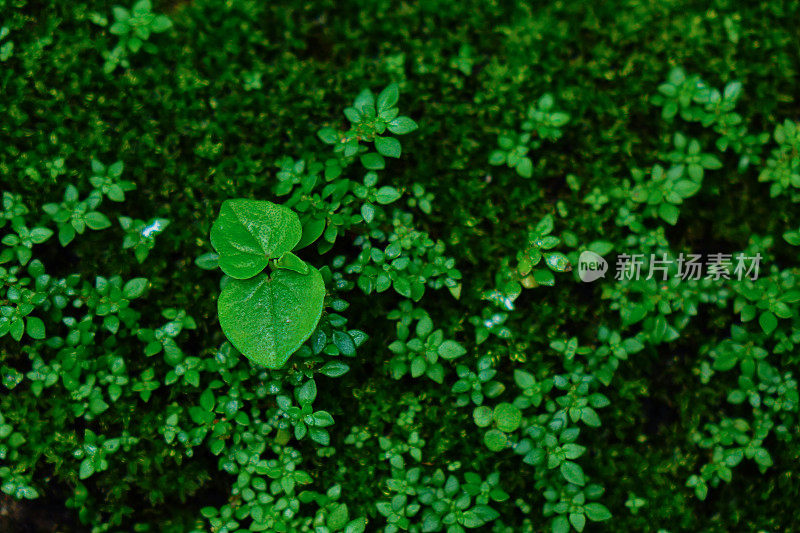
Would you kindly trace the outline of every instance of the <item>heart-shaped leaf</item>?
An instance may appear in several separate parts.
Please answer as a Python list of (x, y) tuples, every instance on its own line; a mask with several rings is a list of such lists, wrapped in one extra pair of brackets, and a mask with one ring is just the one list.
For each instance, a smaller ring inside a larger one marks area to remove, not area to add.
[(293, 249), (300, 240), (302, 233), (302, 228), (298, 217), (291, 209), (270, 202), (244, 199), (234, 199), (223, 202), (218, 218), (211, 228), (211, 243), (219, 255), (219, 265), (225, 274), (239, 280), (253, 277), (264, 269), (271, 258), (276, 258)]
[(271, 368), (280, 368), (313, 332), (321, 316), (325, 291), (324, 282), (319, 271), (308, 264), (308, 274), (303, 274), (287, 269), (276, 269), (269, 277), (266, 272), (247, 280), (231, 279), (222, 291), (218, 303), (218, 315), (223, 332), (236, 348), (244, 355), (253, 361)]

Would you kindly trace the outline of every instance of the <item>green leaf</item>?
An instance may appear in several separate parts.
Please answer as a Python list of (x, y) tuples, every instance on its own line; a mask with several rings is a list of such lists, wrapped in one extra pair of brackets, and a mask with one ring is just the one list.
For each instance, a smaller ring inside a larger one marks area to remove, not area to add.
[(59, 242), (62, 246), (66, 246), (73, 240), (76, 235), (76, 232), (73, 226), (71, 225), (64, 225), (59, 228), (58, 238)]
[(575, 459), (583, 455), (586, 449), (585, 447), (572, 443), (568, 443), (561, 446), (567, 459)]
[(126, 299), (133, 299), (137, 298), (142, 295), (148, 284), (148, 280), (145, 278), (134, 278), (125, 283), (123, 290), (123, 294)]
[(366, 518), (361, 517), (356, 519), (349, 522), (343, 531), (343, 533), (363, 533), (366, 528)]
[(356, 347), (352, 337), (348, 333), (341, 331), (334, 331), (332, 335), (332, 339), (335, 346), (338, 348), (342, 355), (349, 356), (355, 355)]
[(312, 440), (326, 447), (330, 442), (330, 436), (327, 430), (315, 427), (311, 427), (309, 430), (309, 434)]
[(375, 207), (369, 203), (364, 203), (360, 209), (361, 215), (365, 222), (370, 223), (374, 219), (375, 211)]
[(218, 216), (211, 229), (211, 244), (219, 254), (219, 264), (224, 273), (236, 279), (245, 279), (253, 277), (264, 269), (271, 258), (276, 258), (293, 249), (301, 239), (302, 230), (298, 216), (290, 209), (270, 202), (244, 199), (225, 200)]
[(19, 342), (21, 339), (25, 331), (25, 322), (23, 318), (18, 318), (13, 320), (12, 320), (8, 331), (14, 340)]
[(322, 314), (325, 286), (320, 272), (309, 265), (309, 273), (304, 275), (285, 269), (276, 270), (269, 276), (262, 274), (247, 280), (231, 280), (222, 291), (218, 303), (218, 313), (222, 330), (234, 346), (243, 354), (254, 362), (274, 369), (282, 367), (288, 359), (313, 332)]
[(490, 153), (489, 160), (489, 164), (495, 166), (504, 164), (506, 161), (506, 153), (501, 150), (495, 150)]
[(486, 427), (490, 425), (492, 418), (492, 410), (487, 406), (482, 405), (475, 408), (473, 412), (473, 417), (475, 424), (479, 427)]
[(447, 360), (455, 359), (465, 354), (466, 350), (458, 343), (452, 340), (445, 340), (438, 348), (438, 355)]
[(527, 157), (522, 157), (519, 161), (516, 166), (516, 170), (519, 175), (525, 178), (530, 178), (533, 173), (533, 165), (531, 159)]
[(172, 27), (172, 22), (167, 16), (163, 15), (157, 15), (153, 20), (150, 25), (150, 30), (155, 33), (163, 32)]
[(585, 482), (584, 474), (582, 468), (578, 464), (571, 461), (563, 461), (560, 466), (560, 471), (565, 480), (576, 485), (583, 486)]
[(150, 0), (138, 0), (133, 6), (132, 11), (134, 15), (145, 15), (150, 13), (152, 9), (152, 4)]
[(395, 201), (400, 198), (401, 194), (398, 190), (393, 187), (389, 186), (384, 186), (376, 191), (376, 202), (383, 205), (391, 203)]
[(313, 425), (317, 427), (328, 427), (334, 424), (334, 420), (332, 416), (326, 411), (318, 411), (312, 414)]
[(673, 190), (683, 198), (687, 198), (693, 195), (700, 190), (700, 185), (696, 182), (688, 180), (680, 180), (674, 185)]
[(116, 35), (123, 35), (129, 33), (131, 28), (129, 24), (121, 21), (117, 21), (112, 24), (109, 28), (109, 33)]
[(792, 290), (783, 294), (780, 298), (781, 302), (794, 303), (800, 301), (800, 290)]
[(333, 360), (324, 364), (319, 370), (320, 373), (329, 377), (339, 377), (343, 375), (349, 371), (349, 365), (343, 362), (335, 360)]
[(377, 109), (379, 113), (382, 111), (392, 108), (398, 102), (399, 94), (398, 86), (395, 82), (388, 86), (378, 95), (377, 102)]
[(401, 145), (399, 141), (392, 137), (375, 137), (374, 141), (376, 150), (383, 156), (395, 158), (399, 158), (401, 154)]
[(770, 467), (773, 463), (772, 458), (767, 450), (763, 448), (757, 448), (754, 453), (753, 457), (756, 463), (763, 467)]
[(718, 169), (722, 167), (722, 162), (715, 156), (711, 154), (703, 154), (701, 158), (701, 165), (708, 169)]
[(291, 252), (287, 252), (275, 261), (275, 267), (290, 270), (303, 274), (308, 274), (309, 266), (301, 259)]
[[(486, 505), (477, 505), (472, 509), (478, 517), (485, 522), (489, 522), (494, 520), (500, 517), (499, 513)], [(506, 494), (506, 498), (508, 497)]]
[(333, 509), (329, 512), (326, 523), (327, 527), (332, 531), (337, 531), (344, 527), (349, 519), (349, 512), (346, 504), (333, 504)]
[(675, 225), (678, 219), (680, 211), (677, 207), (671, 204), (667, 203), (663, 203), (659, 205), (658, 212), (659, 216), (664, 220), (671, 225)]
[(130, 14), (128, 10), (122, 7), (116, 6), (112, 8), (113, 17), (118, 21), (125, 21), (130, 19)]
[(37, 244), (41, 244), (47, 240), (53, 235), (53, 231), (48, 228), (38, 227), (32, 229), (30, 233), (30, 238), (33, 243)]
[(442, 384), (444, 379), (444, 369), (442, 365), (438, 362), (427, 366), (425, 373), (427, 377), (428, 377), (437, 383)]
[(374, 152), (370, 152), (361, 156), (361, 161), (364, 167), (370, 170), (379, 170), (385, 168), (385, 162), (384, 158), (379, 154)]
[(493, 417), (498, 428), (502, 431), (508, 433), (512, 432), (518, 429), (521, 423), (522, 415), (521, 410), (509, 403), (503, 402), (494, 407)]
[(735, 366), (738, 361), (738, 358), (735, 352), (731, 351), (727, 351), (719, 354), (714, 361), (713, 367), (715, 370), (726, 371), (731, 369)]
[(90, 458), (85, 458), (81, 463), (79, 469), (79, 479), (86, 479), (92, 475), (95, 471), (93, 463)]
[(216, 253), (210, 252), (200, 256), (195, 259), (195, 265), (202, 269), (207, 270), (212, 270), (218, 268), (219, 264), (219, 255)]
[(800, 231), (788, 231), (783, 234), (783, 238), (790, 244), (794, 246), (800, 245)]
[(484, 436), (484, 442), (489, 449), (493, 451), (499, 451), (505, 449), (509, 445), (508, 438), (504, 432), (494, 429), (493, 429), (486, 432)]
[(201, 395), (199, 399), (200, 406), (206, 411), (212, 412), (215, 405), (215, 397), (212, 390), (209, 388), (204, 391)]
[(590, 520), (595, 521), (604, 521), (610, 519), (612, 516), (611, 512), (603, 505), (599, 503), (593, 502), (594, 503), (589, 503), (584, 506), (584, 511), (586, 515)]
[(318, 218), (311, 217), (302, 224), (302, 235), (300, 240), (292, 250), (299, 250), (313, 243), (324, 233), (326, 225), (326, 220)]
[(354, 106), (357, 110), (363, 114), (367, 114), (370, 110), (374, 112), (375, 103), (375, 99), (373, 93), (368, 89), (364, 89), (357, 96), (354, 102)]
[(777, 327), (778, 323), (776, 316), (772, 313), (768, 311), (763, 311), (759, 317), (759, 323), (763, 331), (768, 335), (772, 333)]
[(601, 427), (601, 421), (598, 415), (592, 408), (588, 407), (583, 407), (581, 410), (581, 420), (587, 425), (591, 427)]
[(101, 413), (106, 410), (109, 406), (106, 402), (102, 400), (103, 399), (98, 397), (91, 400), (89, 404), (89, 408), (92, 413), (96, 415)]
[(408, 117), (404, 116), (400, 116), (391, 121), (387, 126), (389, 131), (394, 134), (400, 135), (409, 133), (417, 129), (418, 127), (415, 121)]
[(529, 373), (515, 368), (514, 373), (514, 379), (516, 383), (519, 387), (523, 389), (527, 389), (533, 387), (536, 383), (535, 377)]
[(225, 446), (225, 441), (221, 440), (213, 440), (209, 447), (209, 451), (214, 455), (219, 455), (223, 450)]
[(624, 307), (619, 311), (622, 319), (623, 325), (627, 326), (635, 323), (643, 319), (647, 314), (647, 308), (643, 305), (629, 305)]
[(551, 527), (552, 533), (570, 533), (570, 525), (566, 516), (559, 516), (554, 518)]
[(545, 262), (550, 269), (557, 272), (565, 272), (571, 270), (571, 264), (565, 255), (559, 252), (549, 252), (544, 254)]
[(537, 235), (542, 236), (550, 234), (554, 228), (554, 220), (552, 215), (548, 214), (539, 221), (534, 229), (534, 231)]
[(326, 127), (319, 130), (317, 134), (321, 141), (327, 144), (334, 144), (338, 141), (338, 136), (336, 130), (330, 127)]
[(30, 337), (34, 339), (40, 340), (46, 338), (45, 330), (45, 326), (43, 321), (37, 317), (28, 316), (26, 320), (27, 322), (27, 332)]
[(88, 227), (93, 230), (100, 230), (105, 229), (111, 226), (111, 222), (105, 215), (101, 213), (96, 211), (85, 213), (84, 220)]
[(312, 404), (317, 395), (317, 388), (314, 380), (310, 379), (303, 385), (295, 389), (295, 395), (297, 400), (300, 405)]
[(411, 375), (415, 378), (420, 376), (424, 373), (427, 366), (427, 362), (425, 358), (420, 356), (416, 356), (412, 361), (410, 367)]
[(584, 514), (580, 513), (569, 513), (569, 521), (578, 532), (582, 532), (585, 526), (586, 522), (586, 518)]

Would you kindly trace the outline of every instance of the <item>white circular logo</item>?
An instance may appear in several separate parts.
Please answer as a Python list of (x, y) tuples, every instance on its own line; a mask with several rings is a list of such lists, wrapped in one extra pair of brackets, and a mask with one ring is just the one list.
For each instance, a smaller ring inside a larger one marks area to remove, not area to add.
[(584, 282), (592, 282), (604, 276), (608, 269), (608, 263), (603, 257), (596, 253), (588, 250), (582, 252), (579, 257), (578, 266), (578, 274), (580, 279)]

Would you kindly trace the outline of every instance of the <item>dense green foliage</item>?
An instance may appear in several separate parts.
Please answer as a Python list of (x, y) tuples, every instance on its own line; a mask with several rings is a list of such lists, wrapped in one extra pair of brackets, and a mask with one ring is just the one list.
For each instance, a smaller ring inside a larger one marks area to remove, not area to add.
[[(485, 0), (271, 2), (204, 0), (131, 4), (0, 0), (0, 531), (348, 531), (784, 531), (799, 521), (797, 346), (800, 341), (800, 219), (800, 109), (798, 105), (797, 2), (556, 2), (545, 5)], [(573, 266), (586, 249), (601, 254), (762, 254), (760, 279), (606, 279), (582, 284)], [(226, 218), (226, 199), (269, 201), (286, 216), (257, 222), (283, 230), (261, 241)], [(260, 365), (250, 360), (267, 349), (257, 334), (285, 319), (259, 315), (265, 303), (299, 322), (274, 336), (288, 341)]]

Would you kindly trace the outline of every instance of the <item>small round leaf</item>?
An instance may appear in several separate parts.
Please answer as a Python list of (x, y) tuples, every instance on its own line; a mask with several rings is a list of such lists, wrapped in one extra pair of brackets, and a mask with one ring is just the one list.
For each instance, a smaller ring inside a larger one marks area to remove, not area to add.
[(497, 425), (498, 429), (507, 433), (512, 432), (519, 428), (522, 418), (522, 414), (520, 410), (512, 404), (504, 402), (499, 404), (494, 408), (493, 417)]

